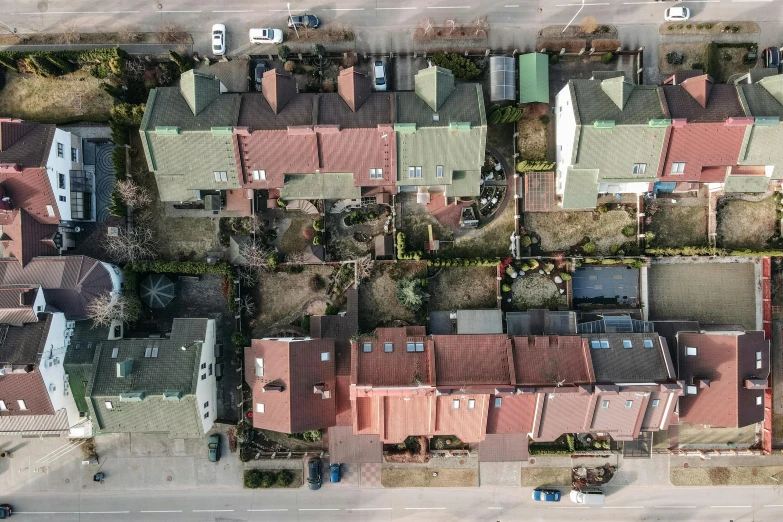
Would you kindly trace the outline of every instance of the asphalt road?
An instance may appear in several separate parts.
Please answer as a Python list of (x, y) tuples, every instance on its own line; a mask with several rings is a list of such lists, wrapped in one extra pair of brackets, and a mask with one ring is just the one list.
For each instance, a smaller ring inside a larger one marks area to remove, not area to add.
[(252, 521), (349, 520), (366, 521), (410, 520), (415, 521), (516, 521), (555, 520), (565, 522), (591, 520), (611, 521), (663, 520), (668, 521), (719, 520), (778, 521), (783, 519), (783, 495), (775, 487), (662, 488), (610, 488), (607, 505), (587, 507), (575, 505), (565, 498), (559, 503), (538, 503), (530, 500), (530, 488), (426, 489), (364, 489), (359, 495), (356, 489), (332, 487), (315, 492), (303, 489), (250, 492), (214, 491), (137, 491), (119, 494), (22, 494), (3, 497), (2, 501), (13, 505), (19, 520), (81, 521), (210, 521), (221, 520)]

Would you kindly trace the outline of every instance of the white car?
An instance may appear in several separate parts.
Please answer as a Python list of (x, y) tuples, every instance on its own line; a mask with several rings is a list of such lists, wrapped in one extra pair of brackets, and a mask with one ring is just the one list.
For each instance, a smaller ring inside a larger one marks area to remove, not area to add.
[(249, 34), (250, 42), (256, 44), (268, 43), (277, 44), (283, 42), (283, 31), (279, 29), (263, 28), (265, 29), (250, 29)]
[(214, 55), (221, 56), (225, 54), (226, 50), (226, 30), (225, 25), (221, 24), (215, 24), (212, 28), (212, 50)]
[(379, 60), (374, 62), (375, 89), (375, 90), (380, 91), (387, 91), (387, 86), (386, 69), (383, 62)]
[(670, 8), (667, 8), (665, 12), (665, 21), (684, 21), (690, 19), (690, 9), (683, 7), (674, 7)]

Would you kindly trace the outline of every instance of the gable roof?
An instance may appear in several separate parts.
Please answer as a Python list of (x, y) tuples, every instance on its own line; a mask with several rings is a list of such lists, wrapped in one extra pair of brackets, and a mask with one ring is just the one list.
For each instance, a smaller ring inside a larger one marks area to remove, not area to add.
[(577, 169), (569, 166), (567, 170), (567, 174), (562, 202), (562, 207), (564, 210), (571, 209), (593, 209), (596, 205), (599, 186), (597, 169)]
[(714, 80), (707, 74), (700, 75), (688, 78), (680, 84), (687, 93), (704, 108), (706, 108), (714, 82)]
[(783, 104), (783, 75), (778, 74), (778, 75), (769, 76), (762, 79), (758, 82), (778, 103)]
[[(706, 123), (675, 125), (671, 127), (666, 150), (661, 179), (666, 180), (711, 182), (723, 182), (726, 175), (726, 167), (738, 164), (737, 163), (746, 132), (747, 121), (733, 125), (728, 123)], [(685, 162), (683, 174), (672, 174), (672, 164), (676, 162)]]
[(370, 95), (372, 91), (370, 79), (365, 75), (355, 70), (353, 66), (341, 71), (338, 80), (338, 93), (352, 111), (356, 112)]
[(519, 56), (519, 85), (520, 103), (528, 103), (532, 102), (545, 103), (549, 103), (549, 56), (542, 53), (527, 53)]
[(42, 223), (35, 219), (24, 209), (11, 213), (14, 217), (7, 224), (0, 224), (2, 231), (1, 243), (3, 257), (12, 257), (19, 261), (23, 267), (34, 257), (49, 255), (56, 255), (58, 251), (54, 244), (54, 236), (58, 231), (58, 225)]
[(435, 372), (437, 385), (508, 385), (512, 384), (513, 355), (511, 349), (511, 341), (505, 334), (462, 334), (460, 335), (436, 335), (431, 337), (434, 344), (435, 360)]
[(432, 66), (418, 71), (414, 77), (415, 93), (434, 111), (438, 111), (455, 89), (454, 82), (454, 76), (450, 70), (436, 66)]
[(4, 324), (19, 325), (38, 321), (38, 315), (34, 307), (36, 298), (40, 288), (36, 286), (27, 287), (23, 286), (17, 287), (0, 287), (0, 325)]
[(737, 87), (733, 85), (713, 84), (707, 75), (697, 77), (688, 79), (679, 86), (665, 85), (661, 87), (670, 117), (674, 119), (684, 118), (690, 123), (709, 123), (723, 122), (728, 118), (745, 116), (737, 91)]
[(279, 71), (274, 69), (265, 72), (262, 78), (262, 92), (264, 97), (275, 114), (279, 114), (294, 97), (296, 97), (297, 92), (296, 85), (291, 73), (287, 71)]
[[(404, 328), (378, 328), (376, 332), (376, 339), (360, 338), (357, 342), (352, 344), (351, 384), (379, 387), (394, 386), (415, 386), (414, 382), (419, 382), (425, 386), (435, 386), (435, 357), (433, 343), (425, 337), (424, 331), (409, 332)], [(407, 342), (423, 343), (423, 352), (407, 352)], [(392, 352), (384, 352), (384, 343), (392, 343)], [(364, 343), (372, 344), (372, 351), (364, 352)]]
[(766, 89), (759, 83), (743, 84), (737, 86), (740, 102), (747, 116), (762, 117), (783, 117), (783, 105)]
[(52, 319), (52, 314), (40, 314), (37, 322), (33, 322), (19, 326), (0, 325), (0, 364), (21, 365), (39, 365), (41, 355), (44, 350)]
[[(632, 181), (636, 182), (655, 181), (662, 158), (663, 149), (668, 127), (645, 122), (644, 124), (629, 124), (604, 128), (600, 126), (583, 126), (580, 131), (578, 146), (574, 148), (575, 159), (573, 163), (575, 169), (597, 169), (598, 180)], [(633, 174), (635, 164), (646, 164), (644, 173)]]
[[(661, 338), (655, 333), (602, 333), (582, 335), (589, 341), (591, 359), (595, 375), (595, 381), (599, 383), (646, 383), (667, 381), (675, 378), (674, 370), (666, 347), (661, 342)], [(609, 348), (593, 347), (592, 341), (608, 340)], [(644, 346), (645, 340), (651, 341), (653, 346), (649, 348)], [(626, 348), (626, 341), (630, 342), (631, 348)]]
[(773, 179), (778, 179), (783, 173), (783, 169), (780, 168), (781, 155), (779, 146), (783, 141), (783, 124), (779, 123), (771, 125), (762, 125), (756, 124), (747, 126), (745, 132), (739, 154), (737, 164), (740, 165), (775, 165), (777, 168), (773, 172)]
[(601, 80), (601, 89), (620, 110), (623, 110), (634, 90), (634, 84), (624, 76)]
[(250, 60), (246, 58), (232, 57), (230, 61), (218, 61), (213, 63), (209, 61), (203, 62), (198, 62), (196, 66), (197, 70), (214, 76), (220, 83), (224, 87), (226, 92), (248, 92), (250, 80), (249, 74), (250, 68)]
[(220, 82), (211, 74), (195, 70), (190, 70), (183, 73), (180, 78), (180, 89), (182, 96), (194, 115), (198, 115), (202, 111), (216, 99), (220, 93)]
[[(54, 411), (49, 394), (39, 369), (37, 368), (32, 371), (0, 375), (0, 400), (4, 401), (6, 409), (0, 412), (0, 418), (12, 416), (54, 415)], [(21, 409), (18, 403), (19, 399), (24, 401), (25, 410)]]
[(569, 84), (578, 124), (587, 125), (592, 125), (597, 121), (614, 121), (615, 125), (646, 124), (653, 119), (662, 119), (667, 117), (658, 87), (653, 86), (635, 85), (626, 99), (622, 109), (602, 89), (603, 82), (614, 82), (618, 79), (600, 80), (578, 80), (569, 80)]

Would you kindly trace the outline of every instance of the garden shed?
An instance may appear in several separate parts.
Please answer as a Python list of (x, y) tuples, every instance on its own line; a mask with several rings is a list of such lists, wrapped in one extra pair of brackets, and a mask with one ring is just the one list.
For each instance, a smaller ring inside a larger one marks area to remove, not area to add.
[(519, 87), (520, 103), (549, 103), (549, 59), (548, 55), (540, 53), (527, 53), (519, 56)]

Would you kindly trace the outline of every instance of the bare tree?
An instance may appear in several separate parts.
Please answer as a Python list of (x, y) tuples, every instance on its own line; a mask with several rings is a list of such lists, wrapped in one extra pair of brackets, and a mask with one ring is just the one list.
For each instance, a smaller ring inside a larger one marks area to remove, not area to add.
[(241, 315), (242, 314), (251, 317), (256, 313), (256, 307), (255, 303), (249, 295), (244, 295), (241, 299), (237, 308), (237, 312)]
[(127, 74), (130, 79), (139, 80), (143, 79), (145, 68), (144, 63), (138, 59), (126, 61), (126, 65), (125, 65)]
[(423, 31), (424, 36), (430, 35), (428, 34), (433, 31), (433, 24), (431, 18), (425, 18), (427, 19), (423, 20), (420, 26)]
[(94, 326), (108, 326), (115, 320), (125, 323), (135, 322), (141, 314), (141, 308), (139, 300), (135, 297), (122, 294), (113, 295), (107, 292), (94, 298), (87, 306), (87, 314), (94, 322)]
[(274, 248), (265, 245), (260, 241), (254, 239), (250, 239), (240, 245), (239, 252), (241, 256), (245, 259), (246, 265), (252, 268), (268, 270), (274, 268), (270, 264), (270, 260), (276, 252)]
[(141, 34), (137, 26), (129, 25), (129, 24), (123, 26), (118, 30), (117, 35), (118, 39), (122, 42), (127, 43), (131, 43), (136, 41), (140, 39)]
[(253, 286), (257, 283), (258, 279), (258, 274), (256, 269), (252, 267), (248, 266), (240, 266), (237, 270), (237, 277), (240, 282), (243, 286)]
[(373, 269), (374, 265), (374, 261), (369, 253), (368, 254), (356, 260), (356, 279), (357, 283), (362, 280), (369, 279)]
[(187, 38), (187, 34), (182, 27), (177, 24), (169, 22), (162, 24), (158, 27), (158, 39), (163, 43), (181, 43), (185, 42)]
[(450, 32), (449, 30), (449, 35), (453, 34), (453, 33), (456, 29), (458, 27), (458, 23), (456, 19), (450, 19), (445, 21), (446, 25), (450, 25), (451, 27)]
[(153, 201), (149, 191), (144, 187), (136, 183), (130, 179), (120, 181), (116, 181), (116, 187), (120, 195), (120, 196), (127, 205), (134, 208), (140, 208), (148, 205)]
[(484, 17), (482, 18), (480, 17), (476, 19), (474, 24), (475, 30), (475, 36), (480, 37), (486, 37), (489, 26), (487, 19)]
[(76, 43), (80, 41), (80, 33), (78, 29), (78, 26), (75, 21), (68, 21), (62, 25), (62, 30), (58, 38), (59, 43), (68, 45)]
[(305, 260), (305, 254), (302, 252), (295, 252), (287, 255), (287, 259), (289, 264), (298, 265), (303, 264)]
[(153, 259), (157, 256), (158, 248), (157, 241), (150, 228), (136, 226), (133, 230), (127, 231), (124, 227), (120, 227), (117, 236), (107, 236), (106, 248), (110, 257), (122, 263), (131, 263), (146, 259)]

